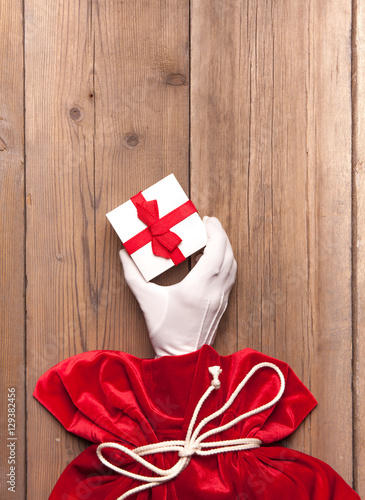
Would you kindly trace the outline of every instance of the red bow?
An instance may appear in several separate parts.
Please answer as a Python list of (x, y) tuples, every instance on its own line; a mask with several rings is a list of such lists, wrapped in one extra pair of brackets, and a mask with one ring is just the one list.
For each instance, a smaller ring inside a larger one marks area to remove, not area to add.
[(154, 255), (170, 259), (170, 254), (178, 245), (182, 240), (177, 234), (171, 231), (168, 226), (163, 223), (159, 217), (159, 212), (157, 200), (146, 201), (142, 196), (143, 200), (138, 199), (134, 203), (137, 209), (138, 217), (143, 222), (146, 224), (151, 232), (152, 238), (152, 250)]
[(173, 260), (174, 264), (176, 265), (185, 260), (185, 257), (179, 249), (178, 246), (182, 240), (178, 235), (169, 229), (174, 226), (195, 212), (196, 208), (190, 200), (160, 219), (157, 200), (147, 201), (140, 192), (131, 199), (137, 210), (138, 218), (148, 227), (126, 242), (124, 242), (124, 246), (130, 255), (140, 248), (150, 242), (152, 243), (152, 251), (154, 255)]

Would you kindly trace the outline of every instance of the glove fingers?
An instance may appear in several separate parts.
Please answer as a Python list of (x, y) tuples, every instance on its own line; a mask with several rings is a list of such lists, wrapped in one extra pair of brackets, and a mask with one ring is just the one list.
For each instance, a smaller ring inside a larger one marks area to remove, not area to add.
[(223, 270), (223, 266), (221, 272), (219, 276), (219, 278), (223, 280), (222, 281), (224, 284), (224, 288), (225, 292), (231, 293), (230, 292), (235, 282), (237, 273), (237, 264), (232, 254), (232, 258), (231, 255), (224, 264), (224, 273)]
[(225, 258), (227, 243), (229, 244), (228, 238), (218, 219), (214, 217), (209, 217), (205, 222), (208, 238), (207, 243), (202, 256), (187, 277), (194, 277), (195, 275), (199, 275), (200, 279), (206, 279), (218, 274), (219, 274)]
[(225, 253), (223, 261), (220, 272), (220, 276), (222, 280), (226, 281), (228, 279), (232, 276), (234, 281), (236, 273), (237, 268), (237, 264), (235, 260), (233, 250), (227, 236), (227, 241), (226, 246)]
[(150, 337), (152, 337), (165, 317), (167, 310), (168, 298), (166, 289), (153, 283), (147, 282), (141, 274), (133, 260), (128, 254), (124, 248), (119, 253), (120, 259), (123, 267), (125, 279), (128, 285), (131, 289), (137, 300), (141, 308), (145, 318)]
[(127, 283), (135, 295), (137, 295), (138, 290), (145, 288), (149, 285), (144, 278), (138, 269), (132, 258), (130, 257), (125, 249), (119, 251), (119, 256), (123, 267), (125, 279)]

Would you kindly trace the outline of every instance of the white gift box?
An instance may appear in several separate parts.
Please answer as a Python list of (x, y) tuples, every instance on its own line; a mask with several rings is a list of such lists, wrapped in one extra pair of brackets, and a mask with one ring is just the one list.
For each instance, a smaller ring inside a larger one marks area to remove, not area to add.
[[(107, 214), (108, 219), (147, 282), (185, 259), (206, 245), (207, 239), (205, 226), (194, 206), (185, 193), (173, 173), (140, 193)], [(177, 247), (172, 250), (169, 245), (172, 240)], [(156, 251), (165, 256), (155, 255)]]

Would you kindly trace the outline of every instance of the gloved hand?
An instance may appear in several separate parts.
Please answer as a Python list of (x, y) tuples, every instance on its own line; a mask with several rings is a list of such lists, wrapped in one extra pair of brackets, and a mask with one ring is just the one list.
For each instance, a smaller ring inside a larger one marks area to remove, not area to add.
[(144, 315), (152, 344), (157, 356), (184, 354), (198, 349), (204, 344), (213, 344), (218, 324), (227, 306), (229, 295), (235, 281), (237, 266), (229, 240), (218, 219), (214, 217), (204, 217), (208, 237), (207, 244), (202, 255), (195, 266), (181, 282), (170, 286), (160, 286), (150, 282), (146, 282), (131, 258), (124, 249), (120, 251), (120, 258), (124, 269), (125, 279), (138, 301)]

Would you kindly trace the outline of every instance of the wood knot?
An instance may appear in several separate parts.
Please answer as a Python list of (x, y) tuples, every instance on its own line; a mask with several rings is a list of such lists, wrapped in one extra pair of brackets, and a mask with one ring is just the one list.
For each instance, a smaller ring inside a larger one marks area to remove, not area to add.
[(187, 85), (187, 80), (185, 76), (181, 74), (169, 74), (167, 77), (166, 82), (168, 85), (179, 86), (183, 85)]
[(134, 133), (127, 133), (124, 137), (124, 144), (128, 149), (132, 149), (138, 146), (139, 142), (140, 142), (139, 139), (138, 135)]
[(7, 149), (6, 144), (0, 136), (0, 151), (6, 151)]
[(72, 107), (69, 113), (72, 120), (78, 122), (82, 120), (84, 116), (82, 110), (79, 108), (75, 106), (73, 107)]

